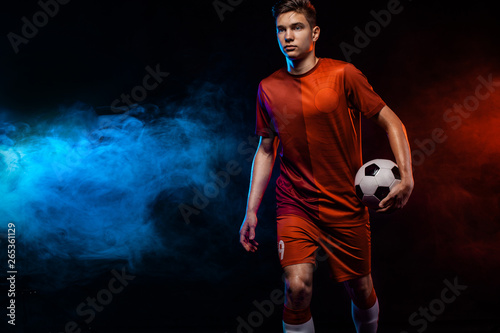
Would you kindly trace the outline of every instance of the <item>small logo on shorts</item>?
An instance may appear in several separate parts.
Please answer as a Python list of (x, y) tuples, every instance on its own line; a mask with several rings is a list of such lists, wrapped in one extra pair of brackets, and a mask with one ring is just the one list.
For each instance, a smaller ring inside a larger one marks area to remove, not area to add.
[(284, 252), (285, 248), (285, 244), (284, 244), (283, 240), (280, 240), (278, 244), (278, 250), (280, 258), (280, 260), (283, 260)]

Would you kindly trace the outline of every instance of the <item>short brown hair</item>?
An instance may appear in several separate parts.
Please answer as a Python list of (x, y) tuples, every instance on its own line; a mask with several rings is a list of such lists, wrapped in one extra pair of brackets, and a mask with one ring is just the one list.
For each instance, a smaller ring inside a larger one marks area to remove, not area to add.
[(297, 12), (303, 14), (306, 18), (312, 29), (316, 26), (316, 11), (314, 7), (309, 0), (280, 0), (272, 7), (272, 12), (276, 21), (278, 16), (284, 13), (290, 12), (292, 11)]

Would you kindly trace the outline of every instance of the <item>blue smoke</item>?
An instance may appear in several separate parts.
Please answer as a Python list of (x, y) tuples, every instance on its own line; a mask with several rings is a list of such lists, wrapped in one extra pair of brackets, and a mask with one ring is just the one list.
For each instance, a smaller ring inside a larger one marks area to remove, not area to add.
[[(51, 283), (47, 288), (59, 288), (69, 283), (92, 277), (110, 268), (102, 262), (124, 261), (132, 267), (139, 267), (145, 256), (177, 257), (183, 239), (186, 225), (176, 208), (180, 202), (192, 203), (193, 188), (201, 188), (210, 180), (209, 173), (217, 171), (220, 163), (237, 157), (238, 144), (242, 142), (235, 133), (249, 133), (227, 125), (226, 109), (213, 106), (213, 101), (224, 97), (225, 93), (207, 83), (195, 99), (162, 108), (155, 106), (139, 106), (123, 114), (99, 115), (90, 107), (80, 103), (71, 107), (61, 108), (55, 116), (33, 118), (26, 122), (14, 122), (4, 113), (0, 119), (0, 210), (1, 228), (6, 230), (8, 221), (16, 224), (20, 265), (22, 274), (36, 276), (39, 283)], [(225, 202), (229, 187), (212, 200), (212, 208)], [(236, 221), (224, 222), (214, 220), (226, 229), (234, 229)], [(231, 237), (236, 238), (235, 230), (231, 230)]]

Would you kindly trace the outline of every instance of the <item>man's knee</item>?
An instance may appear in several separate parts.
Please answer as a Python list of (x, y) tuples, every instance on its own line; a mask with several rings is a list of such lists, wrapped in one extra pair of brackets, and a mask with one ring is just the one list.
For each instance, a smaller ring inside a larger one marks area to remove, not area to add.
[(285, 284), (287, 300), (292, 304), (288, 304), (294, 308), (308, 307), (312, 294), (312, 274), (313, 270), (306, 266), (300, 267), (292, 267), (285, 270)]
[(307, 278), (302, 277), (298, 276), (294, 276), (286, 279), (286, 290), (287, 294), (297, 297), (302, 295), (305, 296), (310, 295), (312, 292), (312, 281), (311, 281)]
[(366, 284), (362, 284), (364, 285), (360, 285), (353, 289), (353, 292), (354, 298), (359, 299), (367, 299), (370, 295), (374, 289), (373, 286), (369, 286)]
[(346, 281), (345, 285), (350, 297), (356, 305), (362, 305), (363, 308), (367, 304), (373, 303), (376, 298), (376, 296), (370, 274), (361, 278), (355, 279), (348, 281)]
[(373, 287), (373, 283), (370, 275), (367, 275), (360, 278), (351, 280), (345, 282), (345, 286), (350, 296), (353, 301), (363, 301), (368, 299), (374, 291)]

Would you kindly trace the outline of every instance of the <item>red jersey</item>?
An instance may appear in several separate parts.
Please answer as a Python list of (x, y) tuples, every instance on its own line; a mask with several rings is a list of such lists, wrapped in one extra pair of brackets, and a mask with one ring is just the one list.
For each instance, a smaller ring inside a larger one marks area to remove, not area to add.
[(302, 75), (291, 75), (284, 67), (260, 82), (258, 91), (256, 134), (265, 137), (278, 136), (281, 144), (281, 171), (276, 185), (277, 208), (278, 216), (292, 214), (311, 219), (316, 222), (338, 227), (357, 226), (367, 223), (369, 217), (367, 209), (356, 196), (354, 185), (355, 172), (362, 166), (361, 145), (361, 114), (368, 118), (378, 113), (385, 105), (382, 99), (375, 93), (364, 75), (352, 65), (342, 61), (320, 58), (314, 68)]

